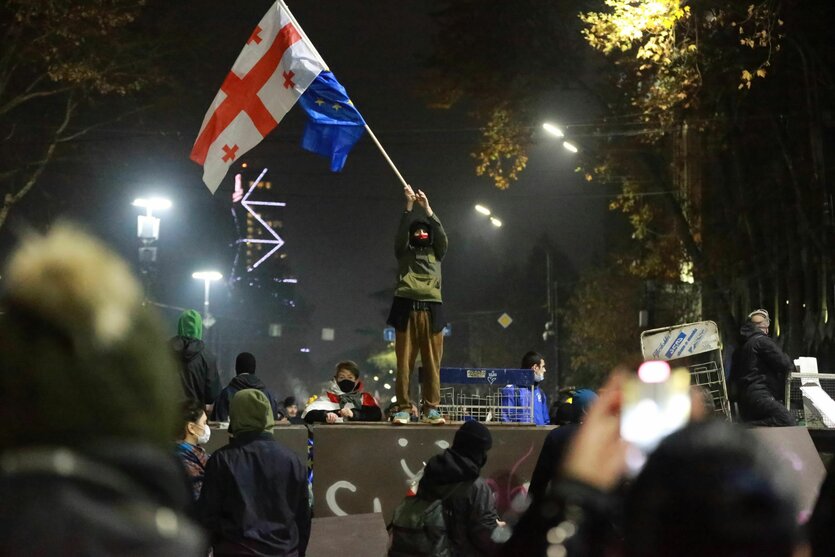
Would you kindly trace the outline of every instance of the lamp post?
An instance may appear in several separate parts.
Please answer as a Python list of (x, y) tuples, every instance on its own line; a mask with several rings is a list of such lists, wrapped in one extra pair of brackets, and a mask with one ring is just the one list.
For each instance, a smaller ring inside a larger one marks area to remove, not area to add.
[(151, 198), (138, 198), (133, 201), (132, 205), (136, 207), (145, 208), (146, 215), (138, 215), (137, 222), (137, 237), (140, 243), (138, 254), (140, 269), (144, 287), (144, 296), (146, 300), (150, 297), (150, 289), (157, 261), (157, 248), (156, 243), (159, 239), (160, 219), (152, 215), (154, 210), (162, 210), (170, 208), (172, 204), (170, 200), (164, 198), (155, 197)]
[(211, 315), (209, 311), (210, 286), (212, 282), (219, 280), (223, 278), (222, 274), (216, 271), (199, 271), (192, 274), (193, 279), (204, 280), (204, 307), (203, 324), (205, 328), (210, 328), (215, 323), (215, 319)]

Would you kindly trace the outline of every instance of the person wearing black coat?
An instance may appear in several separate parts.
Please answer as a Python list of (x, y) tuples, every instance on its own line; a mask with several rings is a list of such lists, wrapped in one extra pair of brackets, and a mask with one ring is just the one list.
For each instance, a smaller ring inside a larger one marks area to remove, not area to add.
[(790, 357), (781, 351), (774, 341), (768, 335), (770, 320), (767, 310), (758, 309), (749, 314), (747, 323), (739, 330), (743, 342), (734, 354), (730, 378), (732, 393), (738, 404), (740, 415), (743, 422), (757, 426), (793, 426), (797, 424), (784, 404), (780, 402), (784, 398), (786, 377), (793, 369), (793, 363)]
[(185, 310), (178, 319), (178, 335), (170, 339), (170, 345), (180, 366), (180, 375), (185, 399), (199, 401), (206, 407), (207, 415), (211, 413), (212, 407), (221, 390), (221, 386), (216, 357), (207, 350), (202, 339), (203, 326), (200, 314), (194, 310)]
[(275, 420), (282, 420), (285, 416), (281, 410), (278, 402), (273, 394), (255, 373), (256, 367), (256, 359), (251, 353), (243, 352), (237, 355), (235, 366), (236, 376), (221, 392), (214, 404), (212, 415), (212, 420), (222, 422), (229, 422), (229, 407), (231, 400), (238, 391), (245, 389), (256, 389), (264, 393), (269, 401)]
[(260, 390), (246, 389), (238, 392), (231, 401), (229, 433), (233, 436), (228, 445), (216, 451), (207, 463), (202, 490), (197, 506), (201, 523), (209, 534), (215, 556), (249, 555), (287, 557), (304, 557), (310, 534), (311, 522), (306, 467), (296, 455), (273, 438), (274, 419), (268, 399)]
[(490, 537), (499, 524), (492, 490), (479, 475), (487, 459), (487, 451), (492, 447), (492, 438), (488, 429), (477, 421), (467, 421), (457, 431), (451, 448), (431, 458), (428, 462), (418, 488), (418, 497), (444, 499), (447, 533), (452, 552), (455, 557), (488, 556), (497, 554), (498, 546)]

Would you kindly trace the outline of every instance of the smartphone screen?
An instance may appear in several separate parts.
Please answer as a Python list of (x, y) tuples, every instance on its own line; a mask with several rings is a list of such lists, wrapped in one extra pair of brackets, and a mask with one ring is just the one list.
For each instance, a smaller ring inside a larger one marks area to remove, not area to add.
[(662, 439), (688, 423), (691, 410), (690, 385), (690, 375), (686, 369), (680, 368), (671, 371), (669, 365), (662, 361), (649, 361), (641, 365), (637, 376), (630, 379), (624, 386), (620, 430), (622, 438), (631, 445), (631, 456), (628, 460), (630, 470), (640, 469), (647, 455), (655, 449)]

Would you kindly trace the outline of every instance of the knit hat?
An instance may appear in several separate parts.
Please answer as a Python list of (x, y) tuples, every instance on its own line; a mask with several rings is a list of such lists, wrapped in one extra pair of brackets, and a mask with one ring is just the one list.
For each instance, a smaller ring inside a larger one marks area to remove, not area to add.
[(183, 312), (180, 316), (178, 322), (178, 335), (183, 337), (194, 338), (200, 340), (202, 339), (202, 327), (203, 329), (202, 319), (199, 313), (196, 310), (190, 309)]
[(482, 456), (492, 448), (492, 437), (488, 428), (478, 421), (467, 421), (459, 428), (454, 437), (452, 446), (452, 450), (475, 461), (480, 461)]
[(579, 416), (584, 415), (589, 409), (592, 404), (597, 400), (598, 396), (592, 389), (582, 388), (575, 391), (573, 398), (573, 404), (577, 407)]
[(94, 445), (104, 438), (153, 442), (164, 448), (181, 431), (177, 401), (181, 392), (175, 363), (166, 347), (157, 313), (142, 305), (142, 287), (132, 274), (129, 265), (98, 240), (69, 224), (56, 224), (46, 236), (29, 235), (11, 257), (2, 274), (3, 293), (0, 299), (0, 417), (0, 447), (7, 448), (23, 445)]
[(265, 394), (257, 389), (243, 389), (235, 394), (231, 401), (229, 411), (230, 424), (229, 431), (233, 436), (250, 432), (272, 432), (275, 425), (274, 417), (270, 403)]
[(283, 400), (283, 405), (286, 407), (297, 405), (298, 405), (295, 397), (293, 396), (289, 396)]
[(237, 355), (235, 366), (236, 374), (238, 375), (246, 373), (250, 374), (254, 374), (256, 369), (256, 361), (254, 356), (251, 353), (243, 352)]

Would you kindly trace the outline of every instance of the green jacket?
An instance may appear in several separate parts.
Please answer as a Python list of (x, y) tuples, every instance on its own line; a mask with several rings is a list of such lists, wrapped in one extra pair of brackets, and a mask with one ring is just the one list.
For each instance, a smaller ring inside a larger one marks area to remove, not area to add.
[[(436, 212), (430, 217), (423, 214), (418, 215), (414, 209), (410, 211), (404, 211), (395, 238), (395, 253), (398, 263), (398, 278), (394, 296), (418, 301), (433, 302), (442, 302), (441, 293), (441, 262), (446, 253), (448, 245), (448, 239)], [(409, 238), (409, 230), (411, 223), (422, 219), (430, 224), (433, 242), (432, 246), (420, 248), (410, 247)]]

